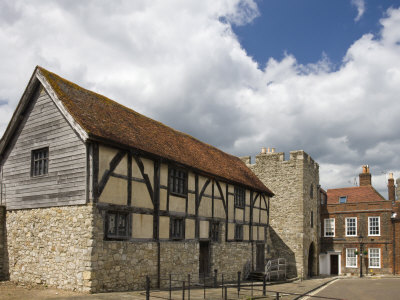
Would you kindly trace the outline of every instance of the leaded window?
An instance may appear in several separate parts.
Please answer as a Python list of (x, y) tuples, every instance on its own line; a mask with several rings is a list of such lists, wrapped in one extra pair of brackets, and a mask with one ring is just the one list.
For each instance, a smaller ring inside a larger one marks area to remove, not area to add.
[(357, 267), (357, 255), (356, 253), (357, 249), (355, 248), (347, 248), (346, 251), (346, 267), (355, 268)]
[(357, 236), (357, 219), (356, 217), (352, 217), (350, 218), (346, 218), (346, 236)]
[(210, 236), (212, 241), (217, 242), (219, 241), (219, 222), (211, 222), (210, 228)]
[(378, 248), (370, 248), (368, 249), (369, 267), (372, 268), (380, 268), (380, 249)]
[(112, 239), (125, 239), (129, 237), (129, 214), (124, 212), (108, 212), (106, 216), (106, 237)]
[(329, 218), (331, 219), (325, 219), (324, 222), (324, 236), (327, 237), (334, 237), (335, 235), (335, 219), (333, 218)]
[(368, 217), (368, 235), (371, 236), (379, 236), (380, 234), (380, 217)]
[(48, 146), (44, 148), (38, 149), (32, 151), (31, 158), (31, 176), (38, 176), (48, 174), (49, 151), (49, 150)]
[(186, 196), (187, 194), (187, 172), (183, 170), (179, 169), (172, 168), (171, 170), (170, 168), (170, 192), (177, 195)]
[(182, 218), (176, 218), (172, 217), (170, 220), (170, 238), (175, 240), (179, 240), (184, 239), (184, 219)]
[(244, 189), (239, 187), (235, 187), (234, 192), (234, 200), (235, 206), (240, 208), (244, 208), (245, 204), (245, 191)]
[(242, 241), (243, 239), (243, 225), (239, 224), (236, 224), (235, 227), (235, 240), (238, 241)]

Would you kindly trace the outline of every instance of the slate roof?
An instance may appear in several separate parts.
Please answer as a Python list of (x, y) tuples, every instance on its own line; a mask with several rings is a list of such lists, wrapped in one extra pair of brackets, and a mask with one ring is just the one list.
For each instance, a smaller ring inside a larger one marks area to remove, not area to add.
[(90, 138), (101, 138), (144, 151), (193, 168), (266, 193), (273, 197), (273, 194), (245, 164), (237, 157), (226, 153), (208, 144), (202, 142), (189, 135), (173, 129), (159, 122), (149, 118), (104, 96), (83, 88), (41, 67), (36, 67), (49, 83), (59, 99), (74, 119), (88, 134)]
[(362, 186), (358, 187), (353, 187), (333, 189), (327, 189), (327, 204), (339, 204), (339, 197), (343, 196), (347, 196), (347, 203), (375, 202), (380, 201), (388, 201), (384, 197), (377, 192), (372, 186)]

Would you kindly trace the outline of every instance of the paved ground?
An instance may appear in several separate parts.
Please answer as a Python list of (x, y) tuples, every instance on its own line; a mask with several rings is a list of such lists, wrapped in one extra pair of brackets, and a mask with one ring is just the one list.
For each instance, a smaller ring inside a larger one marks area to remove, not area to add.
[(379, 299), (389, 300), (396, 299), (400, 299), (400, 278), (367, 278), (359, 279), (361, 278), (341, 279), (327, 285), (315, 294), (316, 297), (311, 297), (307, 298), (310, 300), (325, 299), (321, 297), (327, 297), (341, 299), (355, 300), (360, 299), (365, 300), (374, 299), (372, 300)]
[[(118, 300), (116, 299), (142, 300), (146, 298), (144, 292), (127, 292), (92, 294), (86, 294), (71, 292), (48, 288), (41, 286), (17, 286), (9, 282), (0, 283), (0, 300), (7, 300), (26, 299), (33, 300), (46, 299), (69, 300), (82, 300), (86, 299), (93, 300)], [(275, 299), (276, 292), (280, 292), (281, 299), (290, 300), (296, 299), (299, 295), (304, 294), (333, 280), (330, 278), (317, 278), (312, 280), (297, 281), (289, 283), (267, 285), (267, 299)], [(207, 289), (206, 294), (206, 299), (222, 299), (222, 290), (220, 289)], [(197, 300), (204, 299), (204, 293), (202, 289), (192, 289), (190, 295), (190, 300)], [(252, 294), (250, 285), (242, 288), (239, 297), (241, 299), (246, 299), (250, 298)], [(151, 299), (168, 299), (170, 293), (163, 291), (161, 292), (151, 292)], [(237, 288), (228, 288), (228, 299), (238, 299)], [(255, 286), (253, 289), (253, 296), (257, 296), (262, 295), (262, 286)], [(173, 299), (182, 299), (182, 291), (175, 291), (171, 294)], [(185, 291), (185, 298), (188, 299), (188, 291)], [(295, 295), (289, 295), (286, 293), (295, 293)]]

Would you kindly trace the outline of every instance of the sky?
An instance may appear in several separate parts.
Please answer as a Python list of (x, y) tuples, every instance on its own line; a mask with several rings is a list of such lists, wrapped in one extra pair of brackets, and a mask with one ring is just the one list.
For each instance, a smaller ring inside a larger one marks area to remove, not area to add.
[(81, 1), (73, 0), (0, 0), (0, 135), (2, 135), (36, 65), (41, 66), (88, 89), (98, 92), (152, 118), (237, 156), (257, 155), (263, 147), (274, 147), (279, 152), (285, 152), (287, 160), (291, 150), (305, 150), (320, 166), (320, 183), (324, 189), (353, 186), (364, 163), (370, 166), (373, 185), (386, 197), (388, 172), (394, 172), (395, 178), (400, 177), (400, 137), (399, 133), (400, 95), (400, 1), (374, 0), (192, 0)]

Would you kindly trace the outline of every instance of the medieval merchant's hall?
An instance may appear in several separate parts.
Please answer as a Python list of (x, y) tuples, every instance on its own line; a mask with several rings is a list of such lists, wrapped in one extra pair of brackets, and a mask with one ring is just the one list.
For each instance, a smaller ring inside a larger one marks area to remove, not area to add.
[(37, 67), (0, 142), (1, 198), (0, 216), (5, 213), (5, 226), (1, 227), (6, 245), (0, 249), (0, 273), (13, 281), (41, 283), (61, 288), (95, 292), (144, 288), (144, 275), (151, 275), (156, 285), (159, 276), (171, 273), (188, 274), (207, 274), (216, 269), (228, 280), (233, 280), (246, 264), (255, 270), (264, 267), (266, 233), (269, 221), (269, 202), (273, 194), (240, 159), (144, 116), (105, 97), (82, 88), (42, 68)]

